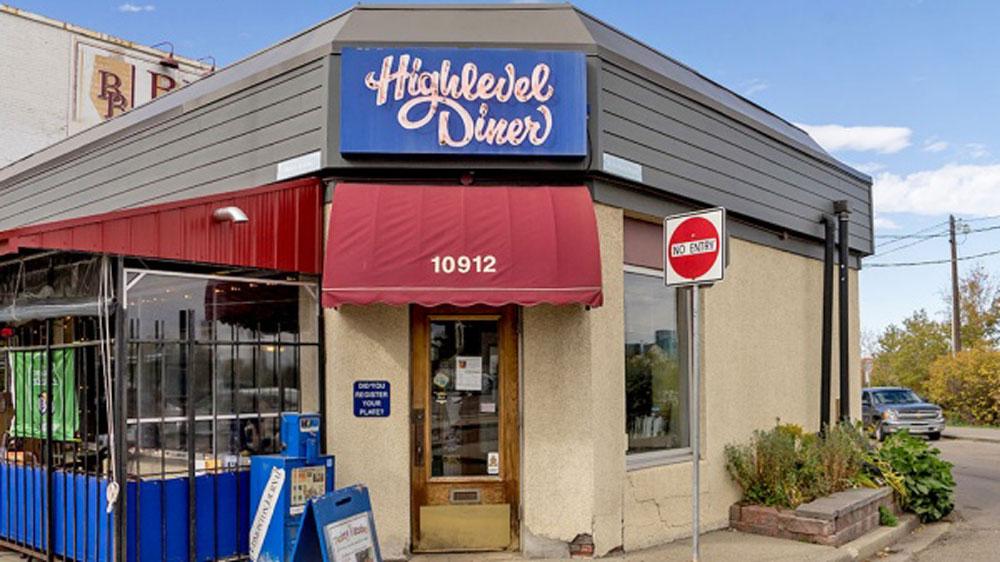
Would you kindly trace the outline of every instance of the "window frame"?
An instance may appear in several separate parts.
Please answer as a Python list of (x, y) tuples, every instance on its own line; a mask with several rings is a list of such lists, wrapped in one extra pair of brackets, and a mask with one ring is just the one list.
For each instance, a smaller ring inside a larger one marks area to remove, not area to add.
[[(693, 462), (693, 452), (690, 446), (678, 448), (630, 454), (628, 452), (628, 434), (626, 430), (625, 464), (627, 472), (688, 462)], [(691, 329), (692, 325), (692, 309), (690, 301), (690, 293), (685, 293), (684, 299), (685, 303), (684, 310), (688, 317), (685, 322), (684, 338), (688, 348), (688, 365), (685, 371), (688, 381), (688, 407), (687, 416), (691, 417), (691, 409), (690, 364), (691, 360), (690, 347), (693, 334)], [(623, 274), (627, 273), (652, 277), (664, 280), (665, 276), (664, 270), (628, 264), (623, 265)], [(624, 287), (623, 289), (623, 326), (624, 324)], [(678, 287), (677, 291), (684, 291), (684, 287)]]

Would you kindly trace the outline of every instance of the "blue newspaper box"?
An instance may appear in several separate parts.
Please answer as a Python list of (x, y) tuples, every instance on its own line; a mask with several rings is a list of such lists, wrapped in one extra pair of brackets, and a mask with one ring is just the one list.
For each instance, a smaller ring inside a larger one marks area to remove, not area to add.
[(334, 489), (334, 457), (320, 455), (320, 417), (316, 414), (285, 413), (281, 420), (282, 454), (256, 456), (251, 459), (250, 490), (251, 498), (250, 558), (256, 562), (288, 562), (307, 505), (310, 499), (322, 496)]
[(322, 497), (309, 501), (297, 537), (291, 562), (382, 562), (368, 490), (359, 485), (337, 490)]

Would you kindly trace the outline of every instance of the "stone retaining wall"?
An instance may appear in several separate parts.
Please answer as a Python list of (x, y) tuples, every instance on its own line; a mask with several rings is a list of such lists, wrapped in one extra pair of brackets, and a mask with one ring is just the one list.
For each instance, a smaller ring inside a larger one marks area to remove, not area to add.
[(744, 532), (834, 546), (839, 546), (863, 535), (879, 526), (879, 507), (884, 506), (895, 513), (899, 513), (891, 488), (870, 489), (862, 488), (837, 493), (802, 505), (793, 510), (753, 505), (734, 504), (730, 510), (730, 520), (732, 528)]

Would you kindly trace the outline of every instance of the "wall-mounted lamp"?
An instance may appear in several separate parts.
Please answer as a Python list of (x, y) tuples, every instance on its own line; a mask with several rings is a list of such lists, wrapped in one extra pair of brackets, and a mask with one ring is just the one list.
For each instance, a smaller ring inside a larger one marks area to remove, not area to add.
[(216, 61), (214, 56), (209, 55), (204, 57), (197, 59), (196, 58), (197, 62), (203, 62), (207, 63), (211, 59), (211, 67), (208, 73), (214, 73), (216, 70)]
[(169, 46), (169, 51), (166, 57), (161, 57), (159, 64), (169, 68), (179, 68), (179, 64), (174, 57), (174, 47), (172, 43), (168, 41), (163, 41), (152, 46), (151, 48), (156, 49), (162, 46)]
[(243, 210), (235, 206), (226, 206), (214, 210), (212, 216), (216, 222), (221, 222), (244, 223), (250, 220)]

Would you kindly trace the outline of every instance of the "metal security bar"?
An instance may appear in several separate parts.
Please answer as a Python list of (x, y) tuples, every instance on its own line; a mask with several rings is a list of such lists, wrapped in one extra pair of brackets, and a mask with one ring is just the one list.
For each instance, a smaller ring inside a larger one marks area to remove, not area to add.
[(5, 393), (13, 410), (13, 420), (3, 438), (0, 466), (0, 545), (33, 557), (49, 560), (109, 560), (114, 530), (106, 508), (105, 492), (108, 481), (108, 459), (107, 422), (105, 412), (106, 390), (101, 381), (102, 365), (96, 322), (93, 318), (67, 318), (31, 322), (18, 327), (2, 342)]
[[(49, 303), (39, 298), (29, 320), (21, 320), (26, 309), (17, 302), (0, 334), (0, 432), (8, 427), (0, 442), (0, 546), (36, 559), (139, 562), (245, 560), (249, 551), (249, 456), (280, 451), (279, 414), (302, 409), (303, 396), (313, 401), (320, 392), (302, 392), (303, 372), (319, 384), (321, 357), (316, 283), (125, 269), (119, 259), (113, 286), (119, 287), (110, 323), (94, 315), (41, 317)], [(112, 301), (104, 291), (88, 311)], [(23, 294), (16, 282), (7, 294)]]
[(246, 559), (249, 549), (249, 456), (280, 452), (279, 414), (301, 409), (301, 372), (319, 369), (318, 319), (315, 284), (129, 269), (124, 302), (127, 327), (128, 366), (126, 388), (126, 472), (130, 488), (128, 529), (129, 561)]

